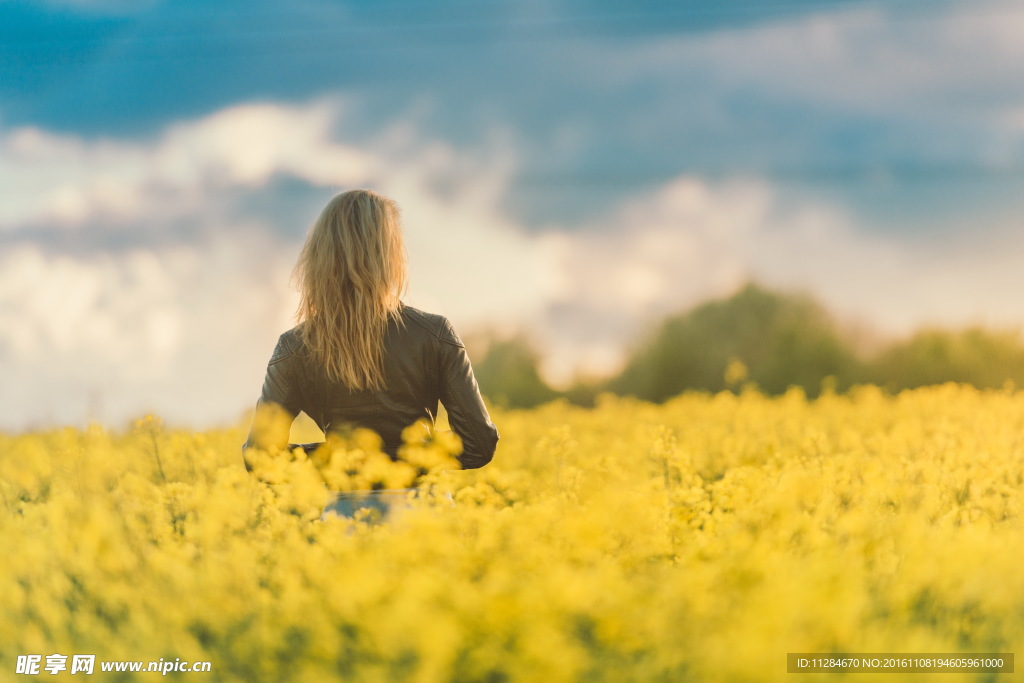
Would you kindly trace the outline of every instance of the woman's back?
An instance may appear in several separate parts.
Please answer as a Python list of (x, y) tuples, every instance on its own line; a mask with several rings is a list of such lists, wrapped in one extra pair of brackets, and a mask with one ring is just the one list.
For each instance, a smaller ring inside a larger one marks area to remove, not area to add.
[[(352, 190), (332, 197), (310, 229), (295, 269), (301, 295), (296, 327), (281, 335), (270, 362), (246, 446), (274, 450), (286, 447), (291, 419), (304, 411), (326, 432), (345, 432), (352, 428), (370, 429), (381, 435), (385, 452), (396, 458), (405, 427), (425, 418), (432, 426), (440, 403), (447, 409), (451, 426), (464, 447), (457, 457), (463, 468), (478, 468), (490, 462), (499, 437), (480, 395), (465, 348), (445, 317), (428, 314), (401, 303), (407, 282), (406, 255), (398, 208), (394, 201), (368, 190)], [(270, 416), (264, 408), (272, 404), (286, 411), (286, 422)]]
[[(389, 321), (383, 339), (382, 369), (384, 382), (381, 388), (352, 389), (340, 380), (331, 379), (304, 341), (304, 323), (281, 335), (267, 369), (260, 404), (277, 404), (293, 416), (302, 411), (311, 417), (324, 432), (344, 432), (352, 428), (370, 428), (382, 437), (384, 450), (394, 457), (402, 441), (402, 430), (422, 418), (433, 425), (439, 402), (447, 409), (450, 424), (463, 443), (463, 453), (457, 457), (465, 469), (482, 467), (491, 460), (499, 437), (480, 395), (464, 345), (446, 318), (403, 305), (399, 315)], [(253, 445), (251, 433), (247, 445)]]

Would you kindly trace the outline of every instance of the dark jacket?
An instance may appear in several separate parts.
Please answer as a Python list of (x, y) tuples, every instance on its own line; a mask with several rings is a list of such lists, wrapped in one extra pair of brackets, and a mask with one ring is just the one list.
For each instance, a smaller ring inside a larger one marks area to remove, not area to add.
[[(445, 406), (451, 427), (464, 444), (458, 459), (465, 469), (482, 467), (492, 460), (498, 438), (498, 433), (483, 402), (464, 345), (446, 318), (403, 305), (400, 322), (390, 321), (386, 332), (383, 362), (386, 389), (354, 391), (339, 382), (330, 381), (314, 361), (294, 328), (281, 335), (269, 363), (257, 411), (266, 403), (278, 404), (293, 417), (303, 410), (325, 433), (359, 427), (371, 429), (382, 437), (384, 451), (394, 458), (402, 441), (402, 430), (422, 417), (433, 425), (439, 402)], [(253, 445), (252, 430), (245, 446)]]

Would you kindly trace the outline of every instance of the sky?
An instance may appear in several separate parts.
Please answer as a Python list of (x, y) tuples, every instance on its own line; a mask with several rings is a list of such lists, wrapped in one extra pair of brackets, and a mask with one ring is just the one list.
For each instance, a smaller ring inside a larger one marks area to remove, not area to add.
[(611, 2), (607, 0), (270, 1), (184, 0), (0, 0), (0, 377), (0, 429), (17, 430), (98, 420), (115, 425), (151, 411), (174, 423), (199, 427), (235, 423), (255, 402), (276, 336), (293, 325), (297, 295), (289, 278), (307, 229), (331, 195), (364, 186), (393, 197), (402, 209), (412, 275), (406, 303), (448, 316), (467, 340), (521, 333), (541, 351), (543, 376), (562, 386), (576, 376), (613, 374), (662, 317), (732, 293), (749, 281), (816, 296), (844, 327), (878, 339), (896, 339), (924, 326), (1021, 328), (1024, 312), (1024, 5), (999, 0), (759, 0)]

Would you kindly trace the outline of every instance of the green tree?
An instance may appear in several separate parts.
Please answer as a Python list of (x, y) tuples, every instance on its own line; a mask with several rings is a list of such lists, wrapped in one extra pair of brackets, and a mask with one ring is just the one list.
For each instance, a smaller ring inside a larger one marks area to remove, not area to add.
[(538, 355), (524, 339), (518, 337), (506, 340), (495, 340), (490, 343), (485, 356), (478, 362), (474, 362), (474, 371), (482, 393), (495, 404), (507, 408), (529, 408), (557, 398), (559, 394), (545, 383), (538, 373)]
[(975, 327), (958, 331), (934, 329), (921, 330), (905, 342), (894, 344), (875, 357), (869, 365), (870, 376), (873, 381), (892, 390), (897, 390), (947, 382), (969, 383), (979, 388), (1000, 388), (1009, 380), (1017, 386), (1024, 386), (1024, 351), (1019, 334), (1015, 331), (991, 331)]
[(690, 311), (665, 320), (650, 341), (635, 353), (622, 373), (608, 385), (614, 391), (631, 394), (648, 400), (661, 401), (688, 389), (717, 392), (730, 387), (726, 374), (735, 382), (738, 368), (746, 368), (747, 379), (769, 394), (781, 393), (794, 384), (803, 388), (811, 396), (817, 396), (826, 377), (835, 377), (839, 388), (843, 388), (860, 379), (863, 371), (860, 362), (839, 335), (831, 318), (817, 302), (807, 296), (779, 294), (751, 284), (730, 298), (706, 303)]

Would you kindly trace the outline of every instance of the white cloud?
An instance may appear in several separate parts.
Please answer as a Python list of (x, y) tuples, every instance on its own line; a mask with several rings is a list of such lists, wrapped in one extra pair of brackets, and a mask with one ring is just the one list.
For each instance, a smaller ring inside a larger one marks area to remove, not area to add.
[(86, 142), (72, 135), (58, 135), (32, 127), (15, 129), (0, 137), (0, 177), (3, 181), (3, 201), (0, 205), (0, 230), (31, 223), (52, 224), (73, 228), (92, 220), (127, 222), (199, 212), (210, 195), (231, 187), (261, 187), (275, 174), (284, 174), (321, 186), (347, 186), (363, 183), (378, 173), (372, 155), (332, 140), (331, 127), (338, 122), (341, 102), (327, 99), (302, 108), (263, 103), (234, 106), (201, 119), (171, 126), (154, 144), (104, 139)]
[[(107, 418), (119, 419), (155, 406), (168, 415), (201, 423), (233, 418), (258, 395), (262, 372), (277, 335), (288, 327), (296, 299), (288, 277), (300, 245), (274, 236), (273, 226), (241, 217), (221, 199), (226, 192), (264, 191), (271, 178), (289, 176), (329, 191), (367, 185), (395, 198), (403, 208), (414, 279), (409, 302), (445, 312), (464, 329), (481, 321), (520, 318), (542, 295), (537, 285), (543, 281), (532, 240), (495, 208), (507, 183), (510, 153), (499, 138), (484, 161), (439, 142), (423, 141), (401, 125), (358, 148), (337, 140), (342, 107), (337, 99), (304, 106), (243, 105), (172, 126), (151, 143), (107, 139), (90, 141), (31, 128), (0, 133), (0, 183), (8, 200), (0, 203), (0, 229), (18, 235), (0, 256), (0, 369), (24, 381), (17, 394), (4, 394), (0, 425), (22, 425), (43, 414), (59, 421), (81, 419), (84, 393), (104, 392)], [(33, 241), (33, 230), (57, 227), (76, 235), (75, 248)], [(192, 242), (167, 244), (160, 234), (176, 222), (195, 226)], [(111, 230), (132, 230), (134, 246), (102, 251)]]
[[(588, 57), (602, 62), (601, 78), (622, 88), (637, 82), (691, 83), (680, 76), (707, 78), (698, 88), (679, 88), (679, 99), (664, 98), (668, 117), (691, 107), (708, 107), (712, 113), (703, 119), (707, 126), (736, 115), (725, 95), (741, 93), (756, 105), (774, 101), (797, 113), (803, 108), (822, 122), (833, 122), (839, 113), (870, 124), (940, 126), (948, 137), (929, 141), (929, 151), (937, 155), (963, 153), (963, 144), (975, 145), (995, 134), (986, 153), (998, 156), (998, 130), (1006, 119), (1013, 121), (1024, 96), (1024, 8), (1018, 3), (985, 1), (914, 7), (888, 6), (884, 3), (852, 4), (845, 8), (825, 7), (819, 12), (739, 29), (695, 34), (669, 35), (612, 51), (598, 43)], [(889, 150), (904, 153), (899, 140), (888, 140)], [(774, 134), (786, 136), (784, 127), (775, 129)], [(794, 134), (794, 143), (806, 138)]]
[(362, 182), (373, 173), (373, 158), (350, 146), (339, 144), (331, 139), (331, 127), (338, 123), (341, 107), (340, 101), (328, 100), (304, 107), (290, 107), (273, 104), (241, 105), (217, 112), (199, 121), (176, 125), (164, 137), (154, 155), (154, 169), (159, 179), (184, 186), (200, 182), (213, 182), (219, 185), (261, 186), (275, 173), (288, 174), (316, 185), (341, 186)]
[[(494, 208), (504, 193), (513, 153), (508, 142), (499, 139), (481, 155), (466, 155), (439, 141), (422, 141), (406, 123), (387, 130), (361, 148), (337, 141), (335, 132), (343, 118), (343, 103), (336, 98), (301, 106), (262, 104), (234, 106), (197, 120), (174, 124), (152, 144), (112, 140), (86, 141), (30, 128), (18, 129), (0, 137), (0, 186), (5, 188), (0, 208), (0, 230), (34, 225), (60, 226), (73, 231), (92, 221), (137, 230), (156, 230), (175, 217), (203, 221), (226, 189), (259, 189), (275, 176), (289, 176), (316, 186), (337, 190), (367, 185), (394, 197), (403, 208), (415, 276), (413, 297), (448, 308), (456, 318), (475, 319), (489, 314), (498, 319), (518, 310), (535, 297), (538, 265), (531, 262), (527, 236)], [(468, 303), (463, 296), (466, 280), (478, 280), (479, 297)], [(439, 194), (436, 185), (445, 179), (458, 190)], [(514, 278), (525, 283), (518, 288), (507, 287)]]
[(771, 204), (763, 187), (739, 186), (714, 189), (696, 178), (682, 177), (648, 196), (627, 203), (603, 225), (546, 235), (540, 239), (551, 268), (560, 276), (549, 295), (545, 325), (554, 331), (544, 341), (553, 351), (546, 361), (547, 375), (564, 380), (571, 371), (573, 357), (591, 358), (587, 372), (608, 372), (621, 362), (625, 347), (646, 323), (708, 297), (721, 294), (740, 285), (747, 275), (745, 252), (747, 240), (764, 221)]
[[(255, 397), (262, 377), (256, 376), (270, 354), (275, 336), (286, 328), (295, 303), (294, 294), (282, 288), (291, 265), (258, 230), (249, 230), (195, 246), (158, 249), (139, 248), (118, 254), (77, 257), (48, 253), (34, 244), (21, 244), (0, 256), (0, 371), (7, 377), (25, 377), (5, 390), (0, 425), (16, 427), (49, 417), (59, 422), (82, 420), (90, 396), (101, 395), (102, 417), (121, 420), (154, 408), (173, 418), (202, 424), (230, 419), (240, 414), (243, 397)], [(237, 255), (242, 243), (251, 263), (240, 263)]]
[(984, 242), (967, 238), (942, 242), (880, 235), (858, 227), (845, 214), (822, 204), (785, 208), (767, 184), (756, 182), (715, 185), (685, 176), (625, 205), (603, 225), (543, 236), (540, 243), (559, 278), (546, 300), (538, 328), (548, 352), (545, 362), (546, 374), (556, 381), (568, 381), (574, 368), (597, 374), (616, 371), (643, 330), (666, 315), (681, 311), (709, 298), (728, 295), (749, 279), (787, 291), (809, 291), (839, 318), (840, 325), (867, 326), (890, 338), (907, 334), (920, 325), (960, 326), (974, 324), (1017, 327), (1024, 323), (1024, 304), (1018, 294), (1024, 287), (1024, 272), (1017, 266), (1024, 257), (1024, 240), (1010, 224), (994, 230)]

